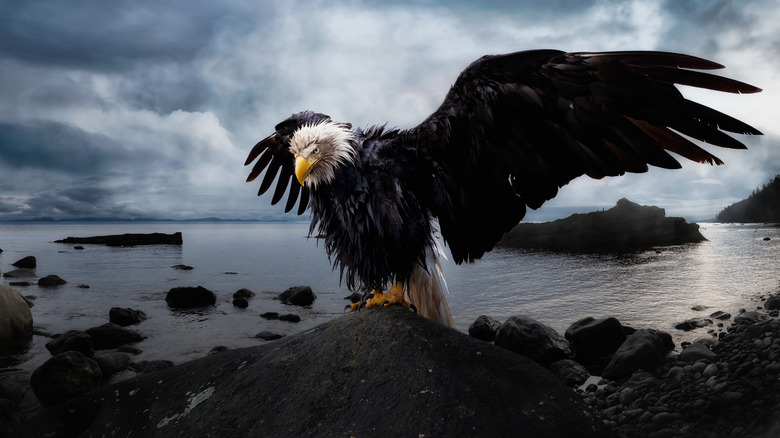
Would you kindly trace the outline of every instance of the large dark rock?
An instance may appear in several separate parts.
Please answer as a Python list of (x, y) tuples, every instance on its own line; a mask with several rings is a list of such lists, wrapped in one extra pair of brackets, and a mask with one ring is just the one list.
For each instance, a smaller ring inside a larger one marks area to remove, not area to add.
[(281, 293), (278, 298), (285, 304), (289, 304), (301, 306), (308, 306), (312, 304), (317, 297), (309, 286), (294, 286)]
[(524, 356), (544, 366), (548, 366), (553, 362), (574, 357), (569, 342), (552, 328), (531, 318), (520, 315), (516, 315), (509, 318), (500, 326), (495, 339), (495, 345), (509, 350)]
[(45, 344), (45, 346), (54, 356), (69, 351), (77, 351), (89, 357), (94, 356), (94, 350), (92, 338), (87, 332), (78, 330), (70, 330), (57, 336)]
[(131, 359), (129, 355), (119, 352), (101, 352), (94, 355), (92, 358), (99, 366), (103, 377), (105, 379), (114, 374), (124, 370), (130, 365)]
[(67, 283), (65, 280), (56, 275), (52, 274), (38, 279), (38, 287), (55, 287), (63, 285)]
[(83, 244), (101, 244), (109, 246), (128, 246), (151, 245), (161, 244), (172, 245), (182, 245), (182, 235), (180, 231), (172, 234), (159, 233), (137, 234), (128, 233), (120, 235), (111, 235), (87, 237), (68, 237), (54, 242), (59, 243), (65, 243), (72, 244), (76, 243)]
[(575, 349), (575, 353), (578, 360), (582, 362), (590, 362), (607, 355), (614, 353), (626, 339), (625, 331), (622, 325), (616, 318), (612, 317), (597, 319), (591, 317), (587, 317), (575, 322), (569, 326), (564, 334), (565, 338), (571, 342)]
[(18, 291), (6, 285), (0, 285), (0, 345), (13, 342), (28, 334), (32, 330), (33, 322), (32, 314), (26, 300)]
[(682, 218), (666, 218), (664, 209), (653, 206), (641, 206), (626, 199), (622, 199), (617, 202), (616, 206), (608, 210), (574, 215), (548, 223), (521, 223), (502, 238), (501, 245), (509, 247), (540, 249), (557, 251), (596, 252), (629, 251), (657, 246), (676, 245), (707, 240), (698, 232), (699, 225), (694, 223), (689, 224)]
[(496, 334), (501, 325), (500, 322), (486, 315), (481, 315), (469, 326), (468, 331), (470, 336), (489, 342), (493, 342), (495, 340)]
[(27, 256), (13, 263), (12, 265), (18, 268), (25, 269), (36, 269), (37, 263), (37, 259), (33, 256)]
[(546, 370), (526, 358), (475, 339), (396, 306), (352, 313), (305, 332), (257, 347), (229, 350), (147, 375), (143, 375), (119, 382), (62, 404), (44, 408), (28, 422), (28, 436), (45, 436), (56, 430), (63, 436), (104, 436), (120, 430), (123, 436), (170, 437), (215, 436), (267, 437), (334, 436), (382, 437), (455, 436), (603, 437), (612, 435), (603, 423), (590, 415), (575, 392), (565, 387)]
[(127, 344), (141, 341), (146, 337), (137, 332), (109, 322), (100, 326), (91, 328), (86, 330), (93, 340), (93, 345), (96, 350), (115, 348)]
[(195, 287), (178, 287), (170, 289), (166, 297), (166, 301), (171, 308), (193, 308), (214, 305), (216, 302), (216, 295), (211, 291), (201, 286)]
[(713, 321), (707, 318), (693, 318), (681, 322), (674, 325), (674, 328), (679, 330), (686, 331), (690, 331), (699, 328), (705, 327), (709, 325), (712, 325)]
[(149, 318), (144, 312), (136, 309), (114, 307), (109, 310), (109, 318), (110, 322), (123, 327), (137, 324)]
[(640, 329), (628, 337), (618, 349), (611, 360), (602, 373), (603, 377), (616, 380), (627, 376), (640, 369), (651, 371), (664, 364), (667, 351), (667, 346), (662, 338), (658, 336), (657, 331), (646, 329)]
[[(48, 360), (40, 367), (34, 371), (31, 377), (31, 385), (40, 402), (45, 405), (57, 403), (98, 388), (102, 382), (102, 376), (100, 368), (96, 362), (80, 353), (75, 351), (70, 351), (60, 354)], [(43, 436), (41, 435), (29, 435), (33, 436)]]

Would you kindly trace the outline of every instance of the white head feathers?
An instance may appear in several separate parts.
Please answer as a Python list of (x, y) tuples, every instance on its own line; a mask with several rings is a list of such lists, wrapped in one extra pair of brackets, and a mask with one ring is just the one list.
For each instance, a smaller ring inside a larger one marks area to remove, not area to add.
[(340, 164), (354, 161), (355, 150), (353, 146), (354, 136), (348, 125), (329, 120), (320, 123), (304, 125), (295, 132), (291, 138), (289, 150), (297, 157), (302, 157), (311, 164), (310, 172), (306, 178), (307, 184), (314, 190), (318, 185), (332, 181), (335, 176), (335, 171)]

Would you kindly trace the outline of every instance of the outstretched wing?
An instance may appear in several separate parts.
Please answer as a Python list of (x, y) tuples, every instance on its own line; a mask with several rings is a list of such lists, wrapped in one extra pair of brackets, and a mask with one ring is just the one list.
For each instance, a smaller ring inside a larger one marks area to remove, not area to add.
[(300, 216), (308, 207), (309, 189), (300, 185), (294, 176), (294, 163), (293, 156), (289, 149), (291, 138), (294, 132), (304, 125), (309, 124), (315, 124), (331, 118), (329, 116), (309, 111), (303, 111), (293, 115), (275, 126), (275, 132), (255, 145), (250, 152), (245, 162), (246, 166), (258, 159), (246, 180), (250, 182), (254, 180), (267, 168), (258, 192), (258, 196), (263, 195), (272, 185), (278, 173), (279, 177), (272, 198), (271, 204), (275, 205), (280, 201), (289, 186), (289, 193), (285, 208), (285, 213), (291, 211), (297, 201), (300, 200), (297, 211)]
[(416, 148), (419, 179), (415, 191), (439, 220), (442, 235), (449, 245), (456, 262), (472, 261), (491, 249), (524, 215), (527, 206), (535, 209), (556, 195), (559, 188), (582, 174), (595, 178), (620, 175), (626, 172), (646, 172), (648, 164), (666, 168), (679, 168), (680, 164), (667, 151), (697, 162), (722, 164), (721, 160), (690, 141), (686, 136), (722, 147), (745, 148), (743, 144), (723, 132), (761, 134), (758, 130), (736, 119), (684, 98), (674, 83), (734, 93), (753, 93), (761, 90), (745, 83), (697, 71), (722, 68), (720, 64), (687, 55), (657, 52), (566, 53), (550, 49), (482, 57), (462, 72), (438, 110), (421, 124), (405, 133), (404, 146)]

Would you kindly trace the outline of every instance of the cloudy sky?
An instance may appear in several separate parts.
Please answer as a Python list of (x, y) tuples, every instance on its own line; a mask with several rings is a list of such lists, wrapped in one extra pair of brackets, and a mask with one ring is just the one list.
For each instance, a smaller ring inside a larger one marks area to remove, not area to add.
[(700, 220), (713, 217), (721, 208), (744, 197), (780, 172), (779, 76), (780, 66), (780, 3), (775, 0), (733, 1), (636, 0), (616, 1), (581, 0), (485, 1), (479, 2), (358, 0), (324, 1), (178, 0), (168, 1), (124, 0), (38, 1), (0, 0), (0, 181), (0, 220), (46, 217), (63, 218), (116, 217), (279, 219), (285, 215), (267, 199), (255, 197), (257, 185), (245, 183), (244, 157), (255, 142), (269, 134), (277, 122), (302, 109), (312, 109), (361, 127), (384, 122), (399, 128), (413, 127), (436, 108), (461, 70), (480, 55), (539, 48), (585, 51), (640, 49), (685, 52), (727, 65), (720, 73), (764, 88), (759, 95), (735, 95), (686, 89), (685, 95), (750, 123), (767, 135), (744, 139), (750, 151), (715, 151), (727, 164), (717, 167), (685, 163), (682, 171), (651, 169), (650, 173), (595, 181), (581, 178), (562, 190), (558, 197), (530, 217), (547, 220), (571, 212), (611, 206), (621, 197), (666, 208), (669, 214)]

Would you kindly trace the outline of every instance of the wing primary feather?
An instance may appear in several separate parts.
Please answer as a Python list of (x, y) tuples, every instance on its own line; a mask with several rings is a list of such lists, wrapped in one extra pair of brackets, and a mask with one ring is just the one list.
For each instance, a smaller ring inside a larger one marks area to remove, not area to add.
[(281, 199), (285, 193), (286, 189), (289, 184), (293, 171), (289, 166), (282, 166), (278, 182), (276, 187), (272, 198), (271, 205), (276, 205)]
[(300, 192), (301, 186), (298, 181), (294, 178), (290, 178), (290, 185), (289, 183), (290, 190), (287, 202), (285, 206), (285, 213), (290, 212), (294, 206), (296, 201), (298, 200), (298, 196)]
[(258, 192), (258, 196), (262, 195), (269, 189), (281, 166), (281, 160), (272, 160), (267, 170), (260, 187)]
[(255, 164), (247, 178), (247, 182), (254, 181), (266, 167), (274, 158), (274, 154), (272, 152), (270, 148), (261, 155), (259, 160)]
[(256, 159), (259, 154), (267, 149), (271, 146), (271, 143), (276, 143), (275, 137), (276, 133), (270, 135), (256, 144), (251, 150), (244, 164), (245, 166), (249, 164)]
[(309, 198), (309, 189), (305, 187), (301, 188), (300, 200), (297, 212), (298, 215), (301, 215), (305, 211), (308, 206)]

